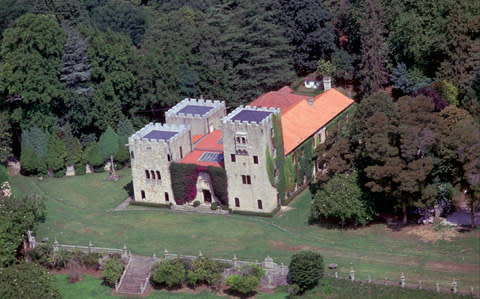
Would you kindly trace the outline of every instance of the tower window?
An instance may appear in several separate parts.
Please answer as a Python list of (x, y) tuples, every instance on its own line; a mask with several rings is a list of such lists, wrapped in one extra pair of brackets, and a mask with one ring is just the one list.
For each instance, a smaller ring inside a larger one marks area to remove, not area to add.
[(263, 209), (263, 205), (261, 200), (257, 200), (258, 209), (261, 209), (259, 210)]
[(131, 159), (134, 159), (134, 153), (135, 152), (131, 151), (130, 152)]
[(167, 161), (170, 162), (172, 160), (171, 155), (172, 154), (167, 154)]
[(253, 162), (254, 164), (258, 164), (258, 156), (253, 156)]
[(156, 171), (158, 181), (159, 180), (161, 180), (161, 178), (160, 171)]
[(235, 207), (240, 207), (240, 203), (239, 198), (236, 197), (235, 200)]
[(168, 202), (169, 202), (169, 196), (168, 192), (165, 192), (165, 201)]
[(245, 184), (251, 184), (251, 176), (249, 175), (242, 175), (242, 183)]
[(147, 170), (145, 170), (146, 179), (150, 179), (150, 172)]
[(154, 179), (155, 179), (155, 171), (151, 170), (151, 178)]
[(231, 154), (231, 162), (236, 162), (236, 155), (235, 154)]
[(180, 159), (183, 159), (183, 150), (181, 146), (180, 147), (179, 149), (180, 153)]
[(145, 192), (144, 190), (141, 190), (141, 199), (144, 200), (146, 199)]

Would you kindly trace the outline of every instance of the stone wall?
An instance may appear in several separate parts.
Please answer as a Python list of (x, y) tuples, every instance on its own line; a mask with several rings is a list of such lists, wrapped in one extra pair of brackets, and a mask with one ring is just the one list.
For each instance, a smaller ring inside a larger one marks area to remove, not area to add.
[[(230, 114), (223, 122), (223, 136), (225, 167), (227, 173), (229, 201), (229, 207), (233, 210), (252, 211), (250, 212), (268, 213), (272, 211), (278, 206), (277, 191), (271, 184), (268, 177), (266, 166), (266, 151), (269, 150), (273, 157), (272, 133), (273, 135), (272, 119), (271, 115), (259, 122), (261, 123), (232, 121), (229, 119), (244, 108), (240, 107)], [(275, 113), (279, 113), (279, 110), (262, 108), (251, 108), (247, 106), (245, 109), (258, 110), (266, 110)], [(237, 137), (246, 139), (246, 143), (241, 143), (237, 142)], [(245, 184), (243, 176), (250, 176)], [(236, 197), (239, 202), (239, 207), (236, 206)], [(259, 209), (259, 200), (261, 201), (262, 209)], [(235, 161), (232, 160), (232, 155), (235, 155)]]
[[(166, 123), (170, 124), (185, 125), (189, 125), (191, 128), (191, 134), (194, 135), (208, 134), (214, 130), (219, 130), (221, 127), (221, 120), (226, 114), (226, 107), (225, 102), (198, 99), (192, 99), (186, 98), (170, 109), (165, 114)], [(191, 105), (212, 107), (212, 109), (203, 115), (197, 115), (178, 113), (178, 112), (187, 105)]]
[[(177, 161), (189, 154), (192, 150), (191, 136), (188, 127), (172, 125), (150, 124), (141, 130), (133, 135), (129, 139), (129, 147), (131, 159), (132, 178), (134, 190), (134, 200), (168, 204), (170, 203), (175, 204), (171, 182), (170, 172), (169, 168), (170, 162)], [(177, 131), (179, 133), (167, 141), (159, 140), (148, 140), (141, 137), (153, 130)], [(146, 171), (149, 171), (149, 179), (146, 175)], [(168, 162), (168, 154), (172, 158)], [(160, 174), (160, 179), (157, 178)]]

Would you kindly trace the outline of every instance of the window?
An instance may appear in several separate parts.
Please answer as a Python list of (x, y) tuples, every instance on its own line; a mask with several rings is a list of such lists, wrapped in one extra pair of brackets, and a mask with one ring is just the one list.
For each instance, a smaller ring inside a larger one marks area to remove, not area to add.
[(238, 199), (236, 196), (235, 201), (235, 207), (240, 207), (239, 197)]
[(135, 152), (131, 151), (130, 152), (131, 159), (134, 159), (134, 153)]
[(235, 154), (231, 154), (231, 162), (236, 162), (236, 158)]
[(295, 151), (292, 156), (292, 162), (295, 166), (297, 163), (296, 151)]
[(241, 142), (242, 144), (246, 144), (246, 138), (245, 137), (241, 137)]
[(146, 199), (145, 192), (144, 190), (141, 190), (141, 199), (144, 200)]
[(249, 175), (242, 175), (242, 183), (245, 184), (251, 184), (251, 176)]
[(165, 192), (165, 201), (168, 202), (169, 202), (169, 196), (168, 192)]
[(154, 181), (155, 177), (155, 171), (151, 170), (151, 177)]
[(167, 154), (167, 161), (170, 162), (171, 160), (171, 154)]
[(181, 146), (180, 147), (179, 149), (180, 153), (180, 159), (183, 159), (183, 150)]
[(161, 178), (160, 171), (156, 171), (158, 181), (159, 180), (161, 180)]
[(236, 142), (239, 143), (240, 143), (240, 139), (241, 141), (240, 137), (236, 137)]
[(145, 170), (146, 179), (150, 179), (150, 172), (147, 170)]
[(253, 162), (254, 164), (258, 164), (258, 156), (253, 156)]
[(257, 200), (258, 209), (261, 209), (259, 210), (263, 209), (263, 205), (261, 200)]

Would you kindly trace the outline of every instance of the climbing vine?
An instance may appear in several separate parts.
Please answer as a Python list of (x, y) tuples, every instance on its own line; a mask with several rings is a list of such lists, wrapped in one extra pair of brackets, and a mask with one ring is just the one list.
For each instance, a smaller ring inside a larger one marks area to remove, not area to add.
[(273, 132), (273, 138), (276, 154), (274, 158), (274, 164), (276, 171), (277, 169), (277, 174), (275, 182), (275, 186), (277, 189), (278, 194), (283, 203), (285, 199), (286, 186), (285, 167), (285, 160), (283, 144), (283, 135), (280, 116), (276, 114), (272, 114)]
[(193, 201), (197, 194), (197, 190), (196, 185), (199, 173), (202, 172), (209, 174), (212, 183), (212, 187), (216, 197), (218, 198), (222, 205), (228, 205), (227, 179), (225, 170), (222, 168), (210, 166), (207, 167), (194, 164), (174, 163), (170, 163), (170, 170), (172, 186), (175, 202), (180, 205)]

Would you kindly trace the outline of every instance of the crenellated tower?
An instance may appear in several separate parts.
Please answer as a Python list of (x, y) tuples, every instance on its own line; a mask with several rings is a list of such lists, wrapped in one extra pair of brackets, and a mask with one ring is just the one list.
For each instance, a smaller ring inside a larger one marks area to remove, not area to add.
[(192, 141), (189, 126), (170, 124), (150, 123), (136, 133), (129, 137), (129, 146), (131, 162), (133, 187), (134, 189), (134, 200), (170, 204), (175, 204), (171, 183), (169, 167), (171, 162), (180, 160), (192, 151)]
[(221, 128), (221, 120), (226, 114), (226, 106), (224, 101), (217, 101), (186, 98), (180, 102), (166, 112), (165, 115), (166, 122), (169, 124), (186, 125), (190, 126), (192, 135), (205, 135)]
[(244, 106), (236, 109), (223, 119), (223, 136), (225, 167), (227, 173), (228, 181), (229, 209), (266, 213), (273, 211), (279, 204), (277, 198), (277, 191), (272, 185), (269, 179), (267, 171), (267, 150), (271, 158), (274, 154), (273, 137), (273, 125), (272, 116), (275, 114), (280, 114), (280, 109), (270, 108)]

